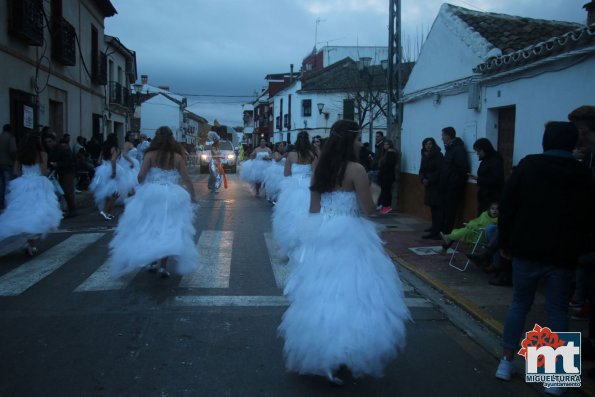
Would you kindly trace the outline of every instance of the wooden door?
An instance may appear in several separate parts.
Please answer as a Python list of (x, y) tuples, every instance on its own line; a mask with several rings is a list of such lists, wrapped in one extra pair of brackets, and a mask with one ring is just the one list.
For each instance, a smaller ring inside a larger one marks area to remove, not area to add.
[(498, 150), (503, 158), (505, 177), (509, 175), (512, 169), (513, 163), (514, 144), (515, 136), (515, 126), (516, 106), (510, 106), (499, 109), (498, 114)]

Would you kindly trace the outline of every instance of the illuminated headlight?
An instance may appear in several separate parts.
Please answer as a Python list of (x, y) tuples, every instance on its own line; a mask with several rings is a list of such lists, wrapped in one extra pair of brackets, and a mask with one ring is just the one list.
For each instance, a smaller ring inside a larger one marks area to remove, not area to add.
[(206, 154), (201, 154), (200, 156), (201, 160), (205, 160), (205, 162), (208, 158), (208, 155)]
[(227, 159), (231, 160), (235, 159), (235, 155), (233, 154), (229, 154), (228, 156), (227, 154)]

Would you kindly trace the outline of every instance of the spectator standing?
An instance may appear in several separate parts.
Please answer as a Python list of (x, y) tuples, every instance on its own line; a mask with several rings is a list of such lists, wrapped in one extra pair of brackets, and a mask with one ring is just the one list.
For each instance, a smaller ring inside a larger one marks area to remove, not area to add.
[(437, 144), (434, 138), (428, 137), (423, 140), (421, 152), (421, 160), (419, 176), (421, 182), (425, 189), (424, 196), (424, 204), (429, 207), (431, 212), (432, 223), (431, 228), (424, 230), (430, 234), (422, 236), (425, 238), (440, 239), (440, 235), (442, 220), (440, 185), (440, 172), (443, 160), (443, 156), (440, 148)]
[[(495, 375), (499, 379), (510, 380), (513, 367), (512, 360), (519, 347), (519, 341), (525, 329), (526, 316), (531, 307), (540, 279), (545, 279), (545, 286), (547, 321), (545, 325), (555, 332), (568, 332), (568, 302), (577, 262), (585, 247), (584, 239), (592, 222), (594, 211), (592, 204), (595, 200), (590, 172), (571, 156), (579, 135), (575, 126), (568, 122), (548, 122), (545, 127), (542, 144), (544, 153), (536, 155), (530, 155), (521, 160), (505, 185), (500, 206), (499, 227), (499, 242), (502, 255), (513, 259), (513, 298), (506, 317), (502, 341), (503, 355)], [(562, 391), (550, 388), (549, 394)]]
[(94, 134), (91, 139), (86, 145), (86, 149), (94, 166), (96, 166), (100, 164), (101, 146), (99, 136), (96, 134)]
[[(456, 130), (452, 127), (447, 127), (442, 130), (442, 138), (445, 148), (445, 153), (440, 174), (440, 186), (442, 205), (442, 215), (441, 230), (445, 235), (451, 232), (454, 225), (456, 214), (463, 200), (466, 183), (470, 167), (463, 141), (456, 136)], [(430, 238), (428, 235), (423, 237)]]
[(499, 202), (502, 189), (504, 185), (504, 169), (502, 157), (494, 148), (491, 143), (487, 138), (480, 138), (474, 143), (473, 148), (477, 155), (480, 162), (476, 175), (469, 174), (469, 177), (477, 181), (478, 189), (477, 195), (478, 203), (478, 215), (486, 211), (493, 202)]
[(370, 150), (370, 146), (368, 142), (365, 142), (360, 149), (358, 161), (365, 168), (366, 172), (369, 172), (370, 170), (371, 165), (372, 153)]
[(68, 211), (64, 218), (69, 217), (76, 216), (76, 205), (74, 195), (74, 185), (76, 161), (66, 138), (62, 138), (59, 144), (56, 141), (56, 136), (49, 127), (44, 127), (43, 132), (43, 139), (48, 155), (49, 170), (57, 172), (59, 182), (64, 192), (64, 196), (68, 207)]
[(383, 139), (383, 145), (382, 156), (379, 160), (378, 165), (378, 179), (381, 190), (377, 205), (381, 207), (380, 213), (384, 215), (392, 211), (392, 187), (395, 180), (395, 170), (399, 160), (397, 153), (392, 142), (387, 139)]
[(10, 124), (4, 124), (2, 134), (0, 134), (0, 211), (5, 208), (5, 199), (8, 182), (14, 178), (14, 171), (13, 169), (16, 158), (17, 152), (16, 140), (11, 128)]

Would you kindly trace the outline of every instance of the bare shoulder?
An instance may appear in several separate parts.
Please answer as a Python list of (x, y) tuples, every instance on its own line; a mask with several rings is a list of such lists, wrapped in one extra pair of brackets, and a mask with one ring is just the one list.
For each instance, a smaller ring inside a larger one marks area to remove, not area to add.
[(359, 163), (357, 162), (349, 162), (347, 165), (346, 170), (346, 174), (348, 174), (352, 176), (361, 175), (367, 175), (365, 168)]

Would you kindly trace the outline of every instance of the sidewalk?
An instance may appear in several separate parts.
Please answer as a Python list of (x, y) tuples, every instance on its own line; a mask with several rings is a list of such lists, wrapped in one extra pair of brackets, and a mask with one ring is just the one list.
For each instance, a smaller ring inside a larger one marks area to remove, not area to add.
[[(486, 273), (471, 262), (464, 273), (448, 265), (451, 254), (445, 255), (439, 254), (442, 240), (422, 240), (423, 230), (429, 227), (430, 223), (418, 217), (400, 213), (392, 213), (386, 216), (378, 216), (373, 220), (385, 226), (382, 236), (386, 244), (386, 249), (396, 262), (412, 272), (441, 292), (449, 299), (462, 308), (496, 334), (501, 336), (507, 310), (512, 298), (512, 287), (492, 286), (488, 282), (492, 275)], [(544, 294), (538, 291), (532, 308), (527, 318), (526, 327), (528, 332), (536, 322), (543, 326), (546, 318)], [(582, 360), (581, 392), (595, 396), (595, 382), (585, 375), (594, 364)], [(588, 321), (579, 321), (570, 319), (570, 331), (581, 331), (585, 337), (588, 329)], [(432, 249), (410, 250), (420, 248), (434, 247), (436, 252)]]

